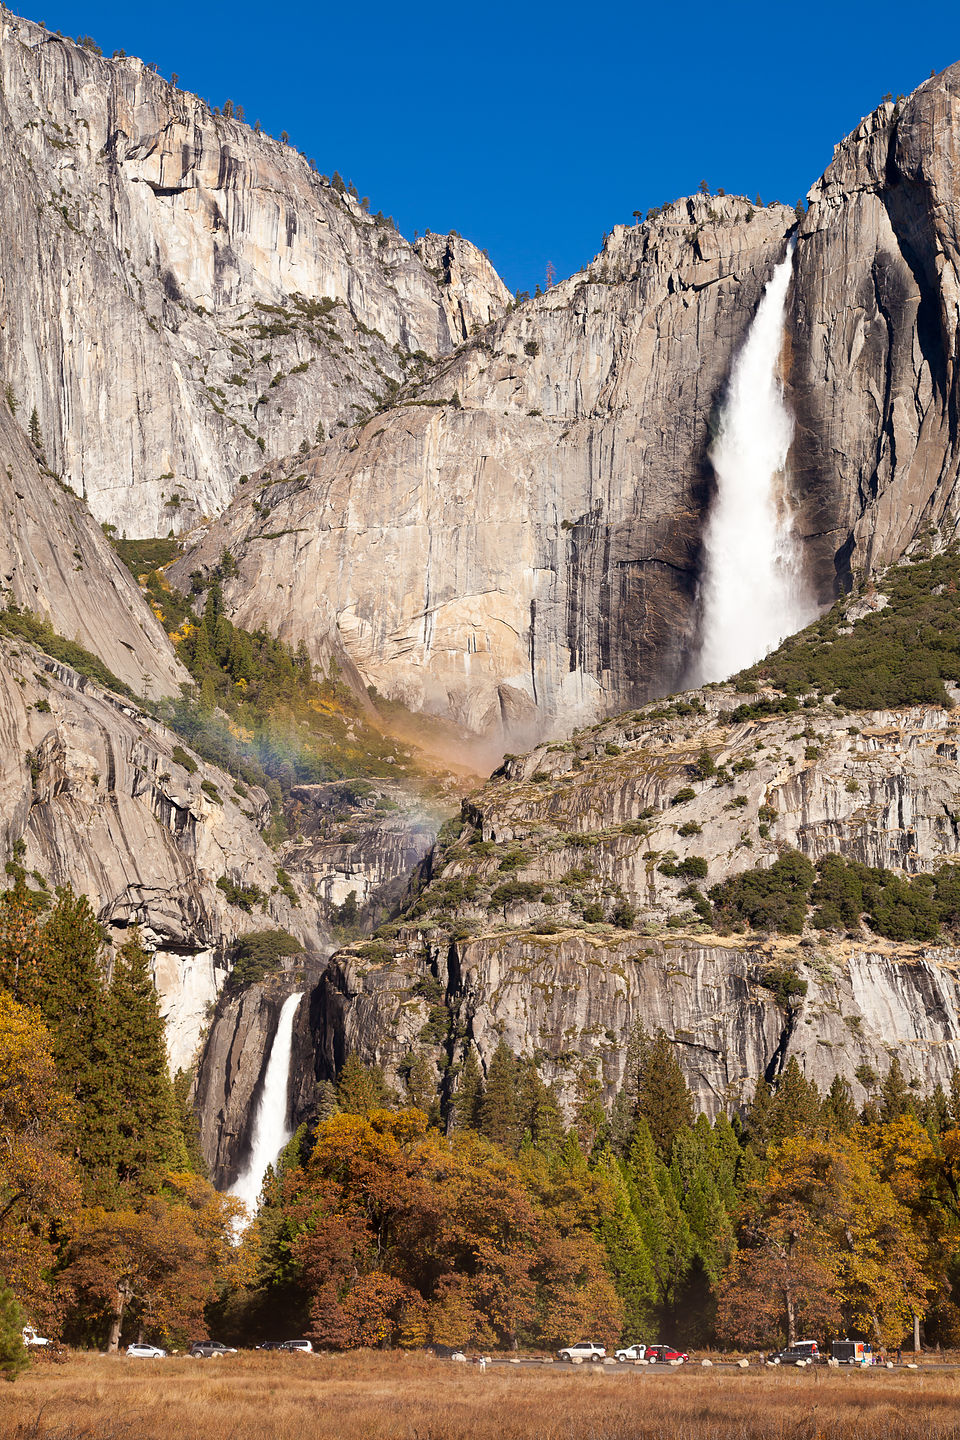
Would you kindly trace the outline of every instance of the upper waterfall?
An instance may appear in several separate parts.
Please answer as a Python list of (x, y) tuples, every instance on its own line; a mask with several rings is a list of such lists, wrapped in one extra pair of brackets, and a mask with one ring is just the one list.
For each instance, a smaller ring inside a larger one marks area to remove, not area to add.
[(264, 1075), (263, 1086), (253, 1121), (250, 1156), (246, 1167), (228, 1193), (243, 1201), (251, 1217), (256, 1209), (266, 1171), (277, 1159), (293, 1133), (288, 1124), (288, 1095), (293, 1023), (303, 993), (296, 993), (286, 997), (280, 1012)]
[(718, 485), (703, 537), (705, 560), (700, 592), (700, 644), (691, 679), (695, 684), (724, 680), (771, 651), (789, 634), (799, 630), (817, 615), (817, 607), (805, 579), (786, 480), (786, 467), (794, 423), (785, 401), (779, 365), (794, 246), (792, 240), (785, 258), (776, 267), (767, 284), (743, 346), (733, 365), (716, 438), (709, 453)]

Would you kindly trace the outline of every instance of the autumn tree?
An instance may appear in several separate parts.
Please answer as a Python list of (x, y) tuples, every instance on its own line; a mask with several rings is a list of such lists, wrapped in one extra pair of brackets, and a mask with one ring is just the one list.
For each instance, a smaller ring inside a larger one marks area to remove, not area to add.
[(757, 1343), (796, 1339), (800, 1329), (819, 1335), (842, 1326), (871, 1336), (881, 1344), (899, 1343), (915, 1315), (925, 1311), (928, 1283), (922, 1271), (922, 1249), (907, 1210), (889, 1184), (877, 1175), (854, 1140), (834, 1134), (828, 1138), (803, 1136), (788, 1140), (771, 1152), (767, 1173), (752, 1184), (745, 1198), (740, 1227), (741, 1248), (721, 1286), (718, 1329), (730, 1340), (737, 1332)]
[(67, 1152), (72, 1114), (60, 1087), (53, 1058), (51, 1039), (38, 1011), (18, 1005), (8, 994), (0, 991), (0, 1158), (0, 1271), (35, 1321), (58, 1328), (60, 1316), (59, 1293), (47, 1280), (57, 1258), (59, 1236), (80, 1202), (77, 1178)]
[(99, 1326), (109, 1351), (117, 1350), (123, 1333), (181, 1343), (193, 1336), (205, 1334), (204, 1307), (216, 1297), (220, 1284), (244, 1284), (243, 1254), (232, 1245), (234, 1222), (242, 1207), (198, 1177), (186, 1174), (167, 1176), (162, 1191), (143, 1197), (137, 1205), (117, 1210), (94, 1205), (82, 1212), (73, 1234), (66, 1277), (80, 1299), (87, 1322)]

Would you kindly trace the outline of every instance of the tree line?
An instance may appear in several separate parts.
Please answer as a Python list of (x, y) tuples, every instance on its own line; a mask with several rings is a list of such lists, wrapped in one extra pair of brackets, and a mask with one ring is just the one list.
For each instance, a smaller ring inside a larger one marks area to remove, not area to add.
[(868, 1101), (858, 1108), (842, 1076), (822, 1094), (793, 1061), (734, 1114), (699, 1115), (668, 1036), (630, 1035), (624, 1076), (611, 1107), (594, 1072), (582, 1070), (573, 1107), (565, 1109), (532, 1060), (499, 1045), (483, 1071), (471, 1047), (452, 1069), (442, 1098), (425, 1055), (409, 1055), (398, 1091), (379, 1072), (348, 1056), (336, 1084), (322, 1087), (316, 1117), (300, 1129), (266, 1179), (260, 1214), (235, 1244), (236, 1202), (217, 1193), (206, 1178), (184, 1074), (171, 1081), (148, 952), (135, 930), (121, 946), (108, 945), (87, 899), (31, 886), (15, 861), (14, 884), (0, 899), (0, 1367), (17, 1368), (16, 1328), (26, 1319), (75, 1344), (112, 1348), (141, 1336), (178, 1348), (210, 1331), (241, 1343), (305, 1332), (323, 1347), (440, 1345), (555, 1349), (586, 1330), (608, 1342), (662, 1339), (690, 1346), (771, 1347), (805, 1334), (824, 1340), (844, 1332), (896, 1346), (920, 1326), (927, 1344), (960, 1342), (960, 1074), (925, 1096), (907, 1082), (895, 1057), (884, 1077), (858, 1070)]

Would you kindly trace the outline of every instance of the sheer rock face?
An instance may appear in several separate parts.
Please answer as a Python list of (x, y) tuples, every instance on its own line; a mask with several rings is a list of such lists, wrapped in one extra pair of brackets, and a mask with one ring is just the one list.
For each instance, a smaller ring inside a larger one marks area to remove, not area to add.
[(592, 266), (485, 329), (397, 407), (294, 464), (275, 465), (258, 477), (258, 493), (237, 501), (181, 568), (210, 567), (227, 546), (243, 560), (229, 597), (238, 617), (312, 644), (318, 657), (337, 640), (368, 681), (411, 706), (448, 715), (499, 744), (521, 744), (674, 689), (682, 682), (696, 633), (700, 535), (713, 488), (708, 452), (711, 421), (764, 282), (795, 231), (797, 243), (782, 362), (788, 398), (798, 420), (788, 474), (814, 592), (826, 603), (859, 571), (897, 559), (930, 523), (955, 529), (958, 504), (957, 371), (960, 231), (960, 65), (921, 85), (901, 109), (881, 105), (839, 148), (801, 220), (781, 207), (754, 210), (744, 199), (699, 197), (673, 205), (643, 226), (615, 229)]
[(355, 200), (324, 185), (301, 154), (178, 90), (135, 58), (108, 60), (0, 9), (0, 226), (0, 371), (28, 414), (36, 405), (49, 462), (89, 503), (95, 514), (133, 535), (163, 535), (225, 505), (238, 479), (269, 455), (293, 452), (318, 430), (366, 411), (405, 375), (409, 352), (442, 355), (509, 298), (486, 259), (462, 239), (452, 243), (456, 262), (436, 279), (390, 224), (375, 222)]
[[(0, 641), (0, 787), (3, 853), (11, 855), (15, 841), (24, 841), (23, 866), (43, 877), (51, 888), (66, 883), (89, 898), (109, 936), (119, 945), (135, 923), (154, 954), (154, 973), (167, 1023), (168, 1045), (174, 1070), (192, 1063), (208, 1013), (227, 975), (231, 942), (247, 931), (281, 926), (295, 935), (311, 950), (322, 951), (325, 936), (315, 903), (304, 893), (297, 907), (277, 887), (276, 858), (258, 833), (268, 807), (265, 793), (252, 791), (248, 799), (234, 798), (231, 778), (199, 760), (194, 774), (172, 759), (176, 738), (139, 711), (26, 645)], [(263, 892), (265, 905), (250, 913), (231, 904), (216, 882), (222, 877)]]
[(799, 421), (792, 462), (801, 495), (816, 497), (808, 518), (823, 568), (832, 549), (839, 578), (896, 560), (928, 524), (955, 531), (958, 511), (958, 340), (960, 325), (960, 63), (925, 82), (901, 105), (884, 104), (837, 147), (832, 164), (809, 193), (809, 208), (799, 228), (795, 272), (790, 393)]
[(225, 547), (239, 560), (240, 573), (225, 592), (235, 619), (306, 643), (320, 660), (336, 638), (369, 683), (414, 708), (440, 713), (499, 744), (527, 741), (549, 727), (564, 728), (676, 685), (685, 671), (694, 625), (700, 530), (710, 487), (706, 455), (710, 420), (730, 364), (772, 268), (783, 256), (792, 213), (779, 206), (754, 212), (745, 200), (697, 198), (674, 205), (648, 226), (615, 229), (593, 267), (515, 310), (468, 343), (418, 391), (401, 391), (401, 404), (302, 459), (267, 469), (174, 571), (182, 583), (192, 569), (214, 566)]
[(0, 599), (47, 619), (58, 634), (78, 642), (99, 657), (115, 675), (137, 693), (157, 697), (178, 692), (180, 683), (189, 678), (174, 654), (168, 638), (85, 506), (71, 491), (59, 485), (40, 463), (19, 423), (21, 411), (14, 417), (0, 396), (0, 501), (4, 522), (0, 529)]
[[(690, 908), (689, 882), (703, 888), (797, 848), (813, 860), (838, 853), (866, 864), (914, 874), (960, 856), (957, 809), (960, 712), (926, 708), (839, 716), (824, 710), (730, 724), (731, 694), (713, 691), (687, 697), (687, 713), (624, 717), (512, 761), (464, 804), (465, 831), (429, 861), (430, 882), (398, 941), (357, 946), (334, 957), (310, 1001), (315, 1050), (312, 1083), (332, 1077), (351, 1051), (396, 1077), (408, 1052), (428, 1047), (442, 1071), (472, 1042), (486, 1065), (502, 1035), (516, 1053), (537, 1056), (541, 1071), (572, 1105), (583, 1066), (597, 1065), (608, 1101), (622, 1079), (628, 1043), (637, 1024), (673, 1038), (688, 1081), (707, 1113), (743, 1102), (761, 1075), (774, 1079), (792, 1055), (821, 1087), (866, 1065), (882, 1076), (893, 1052), (926, 1089), (947, 1080), (960, 1055), (960, 950), (863, 938), (714, 936)], [(770, 969), (796, 971), (808, 988), (787, 1007), (764, 982)], [(441, 993), (449, 1015), (449, 1033), (433, 1049), (426, 1023), (436, 1032), (430, 991)], [(707, 875), (665, 873), (694, 858), (705, 863)], [(598, 899), (602, 918), (586, 926), (580, 917), (587, 899)], [(632, 906), (626, 931), (609, 924), (615, 905)], [(721, 773), (701, 777), (705, 753)], [(308, 1112), (313, 1092), (301, 1087), (300, 1102)]]
[[(554, 936), (494, 936), (427, 948), (414, 942), (388, 966), (339, 956), (325, 973), (313, 998), (317, 1080), (334, 1075), (349, 1052), (383, 1067), (390, 1082), (400, 1085), (399, 1068), (426, 1020), (427, 1006), (412, 989), (418, 980), (440, 979), (452, 1017), (452, 1054), (458, 1060), (465, 1042), (473, 1043), (485, 1069), (502, 1037), (516, 1054), (536, 1056), (543, 1081), (555, 1083), (568, 1109), (575, 1103), (579, 1078), (594, 1069), (608, 1106), (623, 1080), (629, 1039), (639, 1024), (651, 1035), (660, 1029), (675, 1042), (677, 1058), (699, 1106), (710, 1116), (747, 1101), (761, 1075), (773, 1080), (793, 1055), (808, 1079), (827, 1089), (836, 1074), (846, 1074), (860, 1103), (866, 1094), (855, 1073), (863, 1065), (884, 1076), (895, 1051), (907, 1075), (928, 1088), (945, 1084), (960, 1058), (960, 951), (852, 947), (810, 952), (799, 948), (621, 935), (603, 938), (563, 932)], [(771, 962), (793, 966), (807, 984), (807, 993), (790, 1011), (782, 1007), (762, 981)]]

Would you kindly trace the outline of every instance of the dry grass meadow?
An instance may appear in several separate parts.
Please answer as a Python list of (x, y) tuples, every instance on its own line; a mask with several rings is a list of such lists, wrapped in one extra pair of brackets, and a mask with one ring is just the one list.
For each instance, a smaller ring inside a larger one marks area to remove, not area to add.
[(705, 1370), (696, 1365), (666, 1374), (630, 1367), (559, 1370), (544, 1366), (496, 1366), (486, 1371), (420, 1356), (362, 1353), (346, 1356), (246, 1355), (205, 1362), (173, 1358), (160, 1362), (76, 1354), (60, 1365), (38, 1364), (12, 1385), (0, 1385), (0, 1436), (26, 1440), (635, 1440), (906, 1440), (960, 1438), (960, 1372), (928, 1368), (917, 1372)]

